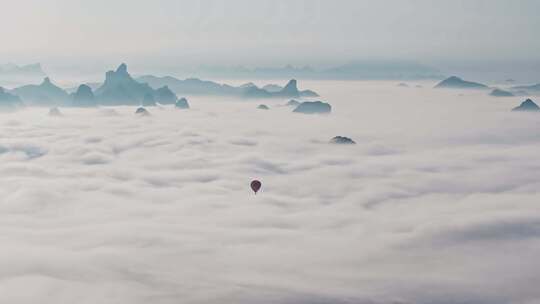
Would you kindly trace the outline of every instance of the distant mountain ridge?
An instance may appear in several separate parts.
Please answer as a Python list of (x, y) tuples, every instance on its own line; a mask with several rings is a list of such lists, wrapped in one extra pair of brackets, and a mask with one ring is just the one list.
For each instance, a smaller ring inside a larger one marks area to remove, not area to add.
[(503, 90), (498, 88), (494, 88), (489, 95), (491, 96), (498, 97), (510, 97), (514, 96), (514, 94), (508, 91)]
[(21, 66), (13, 64), (0, 64), (0, 75), (27, 76), (25, 75), (32, 76), (46, 76), (42, 68), (40, 63), (34, 63), (36, 64), (23, 65)]
[(0, 87), (0, 109), (11, 109), (22, 106), (23, 104), (21, 100), (18, 96), (8, 93), (4, 88)]
[(377, 79), (438, 79), (442, 78), (440, 71), (435, 68), (415, 62), (409, 61), (392, 60), (388, 61), (376, 60), (356, 61), (339, 66), (323, 70), (321, 73), (326, 79), (347, 79), (354, 80)]
[(513, 90), (522, 90), (531, 91), (540, 92), (540, 83), (536, 84), (530, 85), (525, 85), (512, 87)]
[(164, 77), (144, 76), (134, 79), (129, 73), (126, 64), (122, 63), (117, 69), (106, 72), (105, 81), (101, 84), (94, 83), (88, 84), (83, 84), (76, 88), (70, 89), (71, 94), (54, 84), (49, 77), (45, 77), (39, 85), (33, 84), (17, 87), (9, 92), (19, 97), (24, 102), (30, 105), (45, 106), (88, 106), (105, 105), (109, 106), (118, 105), (141, 105), (150, 106), (158, 104), (177, 104), (178, 98), (175, 91), (184, 95), (208, 95), (231, 96), (247, 98), (281, 98), (314, 97), (319, 96), (314, 91), (308, 90), (298, 91), (297, 82), (294, 78), (283, 87), (275, 85), (266, 86), (270, 91), (250, 83), (237, 87), (225, 84), (191, 78), (185, 80), (181, 80), (168, 76)]
[(490, 88), (486, 85), (480, 83), (468, 81), (462, 79), (456, 76), (452, 76), (438, 83), (435, 87), (436, 88), (442, 88), (463, 89), (486, 89)]
[(359, 60), (332, 67), (315, 69), (309, 66), (297, 67), (290, 65), (275, 68), (265, 67), (248, 68), (243, 66), (225, 67), (219, 67), (203, 66), (188, 72), (193, 73), (206, 77), (229, 78), (246, 79), (250, 78), (267, 79), (281, 79), (285, 78), (306, 79), (337, 80), (384, 80), (407, 79), (442, 79), (443, 77), (439, 70), (430, 66), (412, 61), (398, 60)]
[(10, 63), (8, 64), (0, 64), (0, 86), (4, 86), (10, 88), (17, 87), (29, 83), (35, 83), (43, 79), (46, 75), (39, 63), (24, 65), (18, 65)]
[(235, 95), (239, 93), (238, 88), (224, 84), (220, 84), (215, 82), (202, 80), (195, 78), (188, 78), (184, 80), (180, 80), (171, 76), (158, 77), (150, 75), (146, 75), (137, 78), (137, 81), (143, 82), (148, 84), (154, 88), (165, 85), (172, 89), (174, 92), (178, 92), (178, 94), (191, 95)]
[(146, 75), (136, 78), (140, 82), (148, 83), (153, 88), (161, 86), (167, 86), (178, 95), (206, 95), (229, 96), (235, 96), (247, 98), (276, 98), (283, 97), (287, 98), (306, 97), (316, 97), (319, 95), (315, 92), (310, 90), (298, 90), (296, 79), (291, 79), (283, 88), (276, 85), (271, 85), (271, 90), (268, 90), (264, 87), (260, 88), (251, 83), (245, 84), (237, 87), (225, 84), (221, 84), (211, 81), (207, 81), (194, 78), (189, 78), (182, 80), (170, 76), (158, 77), (150, 75)]
[(163, 104), (175, 104), (177, 100), (177, 96), (166, 86), (155, 89), (151, 88), (148, 84), (138, 82), (131, 77), (127, 70), (127, 65), (122, 64), (114, 71), (109, 71), (106, 73), (105, 82), (98, 87), (94, 92), (90, 86), (84, 84), (79, 86), (76, 92), (69, 94), (61, 88), (53, 84), (49, 77), (45, 77), (41, 84), (37, 85), (31, 84), (18, 87), (9, 92), (19, 97), (25, 104), (43, 106), (85, 106), (108, 105), (140, 105), (150, 100)]
[(64, 105), (69, 99), (68, 93), (61, 88), (57, 86), (52, 83), (49, 77), (45, 77), (40, 85), (27, 85), (16, 88), (10, 92), (20, 97), (24, 102), (28, 104), (39, 105)]

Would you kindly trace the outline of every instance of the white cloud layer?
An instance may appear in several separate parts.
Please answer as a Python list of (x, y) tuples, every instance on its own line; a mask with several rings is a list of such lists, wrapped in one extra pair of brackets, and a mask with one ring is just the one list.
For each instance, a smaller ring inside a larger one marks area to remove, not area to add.
[[(495, 99), (479, 93), (396, 87), (394, 83), (346, 82), (312, 82), (305, 85), (318, 91), (333, 105), (334, 113), (328, 116), (308, 116), (290, 113), (290, 108), (276, 106), (286, 101), (266, 102), (271, 108), (270, 112), (255, 109), (259, 102), (229, 102), (191, 97), (192, 110), (184, 111), (167, 108), (151, 108), (151, 117), (135, 117), (133, 107), (109, 109), (61, 109), (64, 117), (48, 117), (48, 109), (34, 108), (0, 115), (0, 303), (463, 303), (537, 303), (540, 299), (540, 191), (540, 115), (508, 112), (521, 98)], [(358, 143), (354, 146), (332, 146), (326, 142), (335, 135), (349, 136)], [(248, 184), (255, 178), (262, 180), (262, 192), (252, 195)]]

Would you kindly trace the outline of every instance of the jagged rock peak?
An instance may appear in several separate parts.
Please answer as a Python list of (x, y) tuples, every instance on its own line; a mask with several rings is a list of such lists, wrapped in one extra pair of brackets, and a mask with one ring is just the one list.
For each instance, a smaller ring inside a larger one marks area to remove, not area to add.
[(540, 111), (540, 107), (534, 102), (530, 99), (528, 99), (523, 102), (517, 107), (513, 108), (512, 111), (527, 111), (536, 112)]
[(93, 92), (91, 88), (87, 85), (85, 84), (81, 84), (78, 88), (76, 94), (82, 95), (86, 95), (88, 96), (92, 95), (93, 97)]
[(297, 86), (297, 80), (295, 79), (291, 79), (283, 89), (283, 91), (298, 91)]
[(127, 65), (124, 63), (123, 63), (117, 68), (116, 73), (128, 74), (127, 73)]

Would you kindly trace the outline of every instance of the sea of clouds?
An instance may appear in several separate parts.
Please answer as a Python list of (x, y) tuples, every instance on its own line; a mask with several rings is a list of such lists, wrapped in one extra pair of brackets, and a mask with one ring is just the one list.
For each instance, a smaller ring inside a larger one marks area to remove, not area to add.
[[(327, 116), (292, 114), (291, 108), (279, 106), (287, 101), (264, 101), (272, 108), (267, 111), (255, 109), (260, 102), (191, 97), (191, 110), (176, 110), (170, 107), (149, 108), (151, 117), (136, 117), (133, 107), (88, 109), (62, 108), (63, 117), (48, 117), (46, 108), (29, 108), (0, 116), (0, 303), (133, 303), (487, 303), (539, 303), (540, 291), (540, 114), (509, 112), (522, 98), (491, 98), (484, 92), (433, 90), (427, 82), (423, 88), (403, 88), (388, 82), (326, 82), (303, 83), (333, 105), (333, 113)], [(330, 145), (327, 140), (337, 135), (352, 137), (358, 145)], [(255, 196), (248, 187), (252, 179), (262, 180), (262, 191)]]

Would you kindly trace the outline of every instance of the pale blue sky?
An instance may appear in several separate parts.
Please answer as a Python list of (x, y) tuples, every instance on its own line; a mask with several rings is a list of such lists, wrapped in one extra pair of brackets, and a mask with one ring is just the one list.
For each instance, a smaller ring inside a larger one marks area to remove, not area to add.
[(172, 0), (139, 1), (135, 0), (1, 0), (3, 4), (0, 14), (0, 36), (2, 40), (0, 51), (0, 62), (43, 62), (51, 65), (66, 64), (107, 65), (121, 61), (153, 65), (232, 65), (236, 64), (255, 65), (310, 64), (314, 66), (365, 58), (393, 58), (437, 62), (487, 61), (528, 62), (540, 62), (540, 1), (512, 0), (454, 1), (404, 0), (387, 1), (333, 0), (227, 0), (180, 1)]

